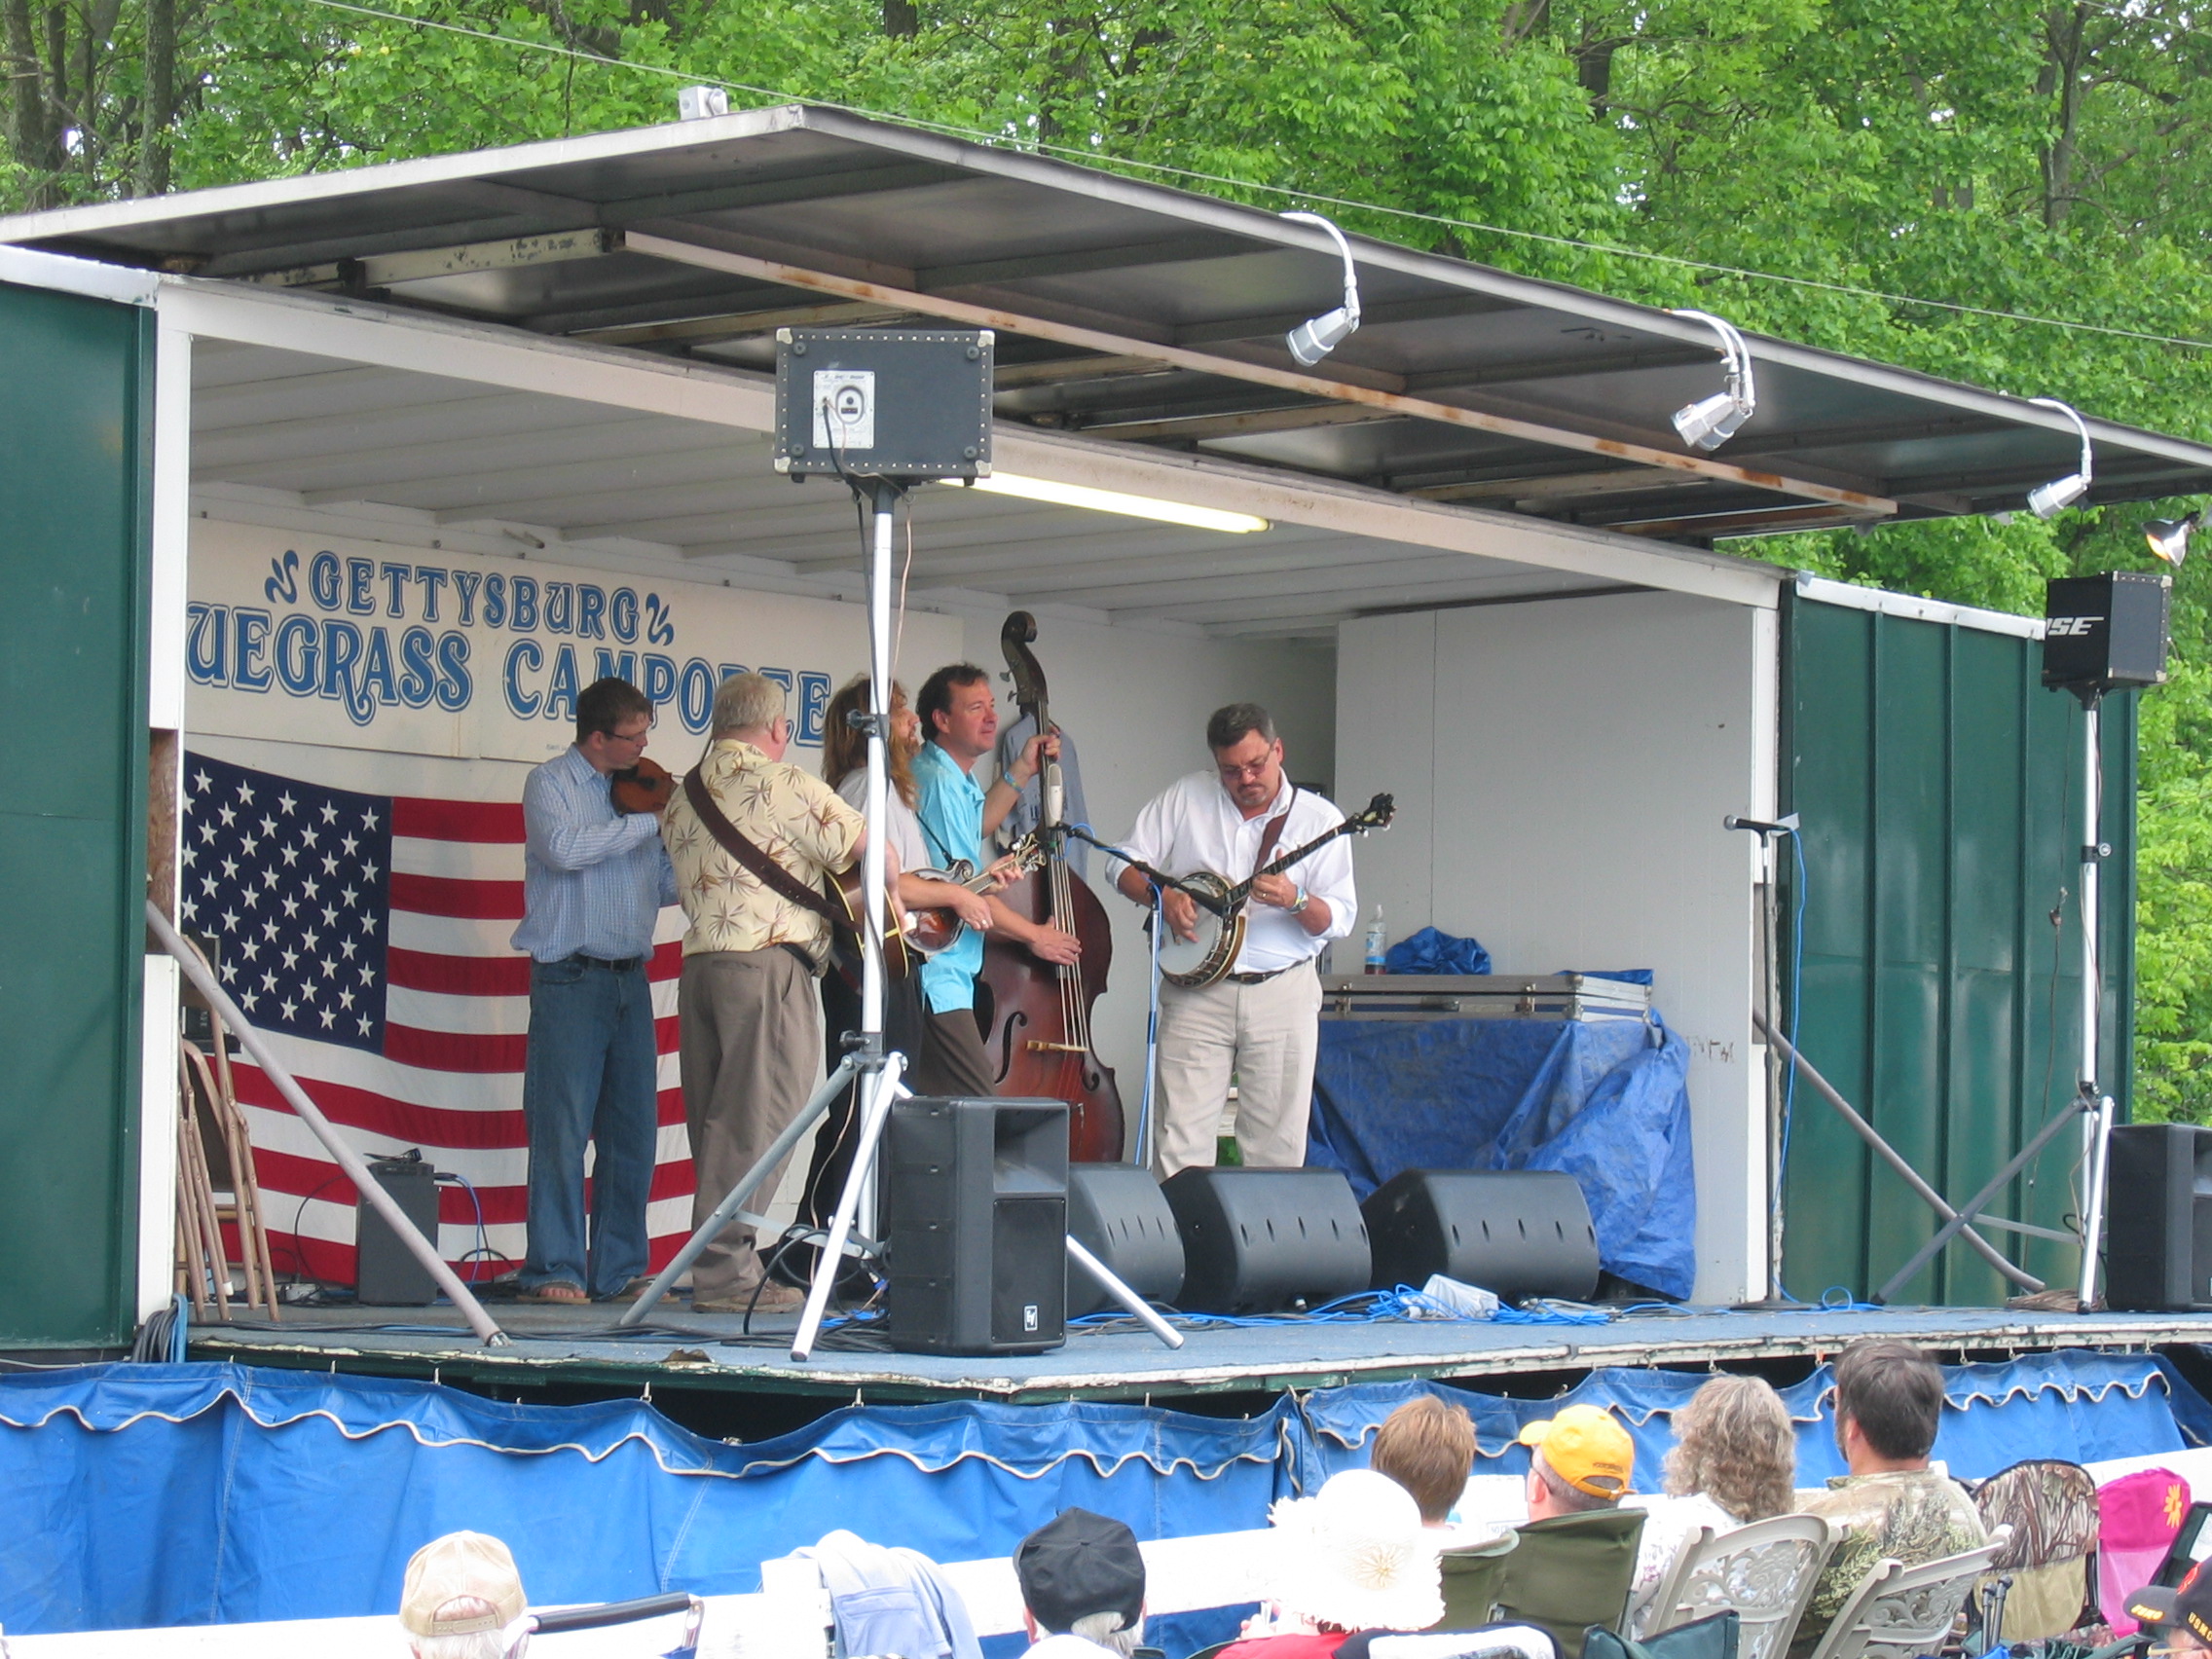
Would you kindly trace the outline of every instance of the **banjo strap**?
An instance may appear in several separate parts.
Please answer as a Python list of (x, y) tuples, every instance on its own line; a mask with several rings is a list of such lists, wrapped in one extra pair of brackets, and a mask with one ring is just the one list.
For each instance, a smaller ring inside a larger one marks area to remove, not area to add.
[(1266, 827), (1256, 855), (1250, 879), (1256, 878), (1267, 864), (1280, 840), (1291, 809), (1296, 800), (1296, 786), (1292, 785), (1292, 800), (1287, 803), (1282, 811), (1270, 820)]

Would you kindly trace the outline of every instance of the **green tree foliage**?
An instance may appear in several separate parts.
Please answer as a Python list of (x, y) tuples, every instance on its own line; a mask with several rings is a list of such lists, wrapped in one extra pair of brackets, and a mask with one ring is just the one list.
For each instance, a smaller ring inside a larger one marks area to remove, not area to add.
[[(1654, 303), (1700, 306), (1759, 329), (2010, 391), (2060, 396), (2099, 415), (2207, 439), (2212, 350), (2180, 342), (2212, 341), (2212, 24), (2172, 0), (361, 0), (368, 12), (319, 0), (0, 0), (0, 42), (7, 54), (0, 207), (20, 208), (397, 159), (668, 120), (678, 77), (727, 84), (738, 103), (818, 98), (1031, 145), (1278, 207), (1302, 192), (1358, 230)], [(2176, 676), (2142, 715), (2139, 1105), (2148, 1114), (2212, 1118), (2212, 578), (2193, 565), (2177, 587)], [(1735, 549), (1839, 576), (2017, 611), (2034, 611), (2048, 574), (2145, 565), (2135, 508), (1741, 541)], [(1984, 313), (2066, 319), (2119, 333), (2054, 327)]]

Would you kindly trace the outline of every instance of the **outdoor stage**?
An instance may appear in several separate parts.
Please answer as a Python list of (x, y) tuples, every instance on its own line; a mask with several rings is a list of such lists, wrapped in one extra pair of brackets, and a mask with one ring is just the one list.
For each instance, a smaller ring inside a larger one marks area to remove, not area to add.
[(1166, 1402), (1210, 1394), (1280, 1392), (1411, 1379), (1496, 1379), (1617, 1367), (1694, 1367), (1830, 1357), (1852, 1339), (1878, 1334), (1909, 1341), (1947, 1360), (1994, 1359), (2063, 1349), (2131, 1350), (2212, 1342), (2212, 1315), (2100, 1313), (2085, 1315), (1971, 1308), (1816, 1309), (1794, 1313), (1675, 1308), (1620, 1314), (1604, 1324), (1443, 1321), (1317, 1322), (1301, 1320), (1188, 1331), (1183, 1348), (1171, 1351), (1131, 1322), (1072, 1330), (1064, 1347), (1037, 1356), (954, 1357), (883, 1351), (875, 1340), (830, 1330), (806, 1364), (789, 1356), (794, 1315), (758, 1316), (746, 1336), (738, 1316), (695, 1315), (673, 1302), (640, 1331), (615, 1334), (616, 1305), (576, 1309), (495, 1302), (487, 1306), (512, 1339), (507, 1346), (483, 1347), (451, 1308), (297, 1310), (278, 1323), (194, 1324), (191, 1357), (520, 1389), (559, 1385), (837, 1397), (886, 1403), (984, 1399), (1020, 1403), (1074, 1400)]

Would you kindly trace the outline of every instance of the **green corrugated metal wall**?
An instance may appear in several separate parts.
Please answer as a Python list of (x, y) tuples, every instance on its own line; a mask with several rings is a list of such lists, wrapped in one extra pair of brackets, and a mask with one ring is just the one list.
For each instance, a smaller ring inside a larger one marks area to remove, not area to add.
[[(2081, 705), (2072, 695), (2041, 688), (2038, 643), (1809, 601), (1789, 593), (1783, 617), (1783, 801), (1803, 816), (1805, 878), (1801, 1047), (1807, 1057), (1941, 1194), (1958, 1203), (1983, 1185), (2073, 1092), (2078, 1047)], [(1937, 1229), (1936, 1217), (1801, 1083), (1788, 1164), (1786, 1275), (1791, 1292), (1810, 1299), (1838, 1284), (1862, 1297), (1887, 1279)], [(2104, 702), (2105, 838), (2115, 849), (2103, 871), (2106, 1085), (2124, 1113), (2129, 1092), (2136, 697), (2121, 693)], [(2055, 1228), (2074, 1210), (2068, 1183), (2080, 1137), (2064, 1130), (1992, 1213)], [(1956, 1304), (1994, 1304), (2013, 1287), (1955, 1243), (1895, 1300)], [(2080, 1269), (2075, 1249), (2000, 1233), (1992, 1240), (2042, 1279), (2070, 1284)], [(2063, 903), (2063, 929), (2048, 919)]]
[(107, 1345), (127, 1339), (134, 1322), (140, 1021), (145, 880), (148, 501), (152, 317), (139, 308), (0, 284), (0, 771), (15, 781), (0, 803), (0, 1000), (9, 1050), (0, 1073), (0, 1346)]

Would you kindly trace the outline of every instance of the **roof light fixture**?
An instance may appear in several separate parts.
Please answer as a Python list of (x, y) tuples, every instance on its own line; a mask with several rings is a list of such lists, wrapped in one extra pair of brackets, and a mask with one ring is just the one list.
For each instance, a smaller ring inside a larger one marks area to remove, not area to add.
[(2094, 476), (2091, 439), (2084, 420), (2071, 405), (2055, 398), (2037, 397), (2026, 400), (2032, 404), (2060, 411), (2073, 423), (2080, 434), (2081, 444), (2078, 471), (2038, 486), (2027, 495), (2027, 505), (2041, 519), (2049, 520), (2066, 507), (2080, 500), (2086, 495)]
[(1739, 331), (1725, 319), (1697, 310), (1674, 310), (1673, 314), (1708, 324), (1719, 336), (1727, 376), (1726, 388), (1682, 407), (1672, 416), (1673, 424), (1686, 446), (1711, 452), (1722, 446), (1756, 411), (1756, 392), (1751, 353)]
[[(972, 480), (973, 489), (1063, 506), (1118, 514), (1227, 534), (1250, 534), (1271, 529), (1270, 520), (1249, 514), (995, 471)], [(950, 487), (964, 487), (972, 481), (940, 480)]]
[(1343, 304), (1338, 308), (1301, 323), (1286, 336), (1286, 344), (1292, 356), (1302, 365), (1311, 368), (1360, 326), (1361, 314), (1355, 262), (1346, 237), (1328, 218), (1308, 211), (1285, 211), (1281, 218), (1321, 227), (1336, 243), (1344, 261)]
[(2197, 508), (2177, 520), (2158, 519), (2147, 521), (2142, 527), (2150, 551), (2176, 570), (2181, 567), (2187, 555), (2190, 535), (2201, 524), (2203, 508)]

